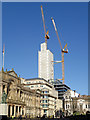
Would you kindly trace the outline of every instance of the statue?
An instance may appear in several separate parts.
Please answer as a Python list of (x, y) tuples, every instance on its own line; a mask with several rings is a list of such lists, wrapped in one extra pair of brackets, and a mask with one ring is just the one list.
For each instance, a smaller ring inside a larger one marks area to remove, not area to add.
[(6, 103), (7, 93), (6, 95), (5, 91), (3, 91), (2, 98), (2, 104), (6, 104)]

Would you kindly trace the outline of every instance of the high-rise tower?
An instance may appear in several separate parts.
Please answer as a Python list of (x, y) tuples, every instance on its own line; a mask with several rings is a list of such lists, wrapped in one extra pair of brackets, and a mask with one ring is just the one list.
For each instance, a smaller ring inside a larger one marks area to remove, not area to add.
[(53, 59), (53, 53), (49, 50), (47, 50), (47, 48), (46, 43), (42, 43), (41, 46), (41, 51), (38, 52), (38, 76), (39, 78), (43, 78), (47, 80), (53, 80), (54, 78), (54, 74), (53, 61), (52, 63)]

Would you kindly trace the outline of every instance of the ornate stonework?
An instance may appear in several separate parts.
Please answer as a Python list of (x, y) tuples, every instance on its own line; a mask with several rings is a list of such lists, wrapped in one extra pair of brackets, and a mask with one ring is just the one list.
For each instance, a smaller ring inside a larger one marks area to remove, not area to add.
[(22, 116), (26, 116), (26, 115), (30, 117), (33, 117), (40, 116), (41, 109), (40, 104), (40, 98), (41, 94), (39, 90), (32, 90), (23, 86), (21, 83), (20, 75), (19, 78), (13, 69), (9, 71), (6, 70), (4, 73), (3, 69), (0, 73), (0, 102), (1, 104), (2, 97), (1, 97), (4, 90), (5, 92), (5, 93), (7, 96), (6, 103), (7, 101), (8, 109), (8, 116), (14, 116), (14, 117), (22, 115)]

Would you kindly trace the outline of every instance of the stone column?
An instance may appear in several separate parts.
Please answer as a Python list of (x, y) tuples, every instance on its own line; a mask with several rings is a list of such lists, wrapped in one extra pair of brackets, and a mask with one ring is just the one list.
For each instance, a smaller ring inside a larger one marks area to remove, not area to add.
[(16, 115), (16, 106), (14, 106), (14, 118)]
[(22, 116), (22, 105), (21, 108), (21, 113), (20, 113)]
[(24, 106), (24, 117), (26, 113), (26, 108)]
[(0, 85), (0, 104), (2, 100), (2, 85)]
[(9, 112), (8, 108), (9, 110), (9, 105), (7, 105), (7, 115), (9, 118), (8, 114)]
[(20, 115), (19, 110), (19, 105), (18, 108), (18, 117)]
[(12, 105), (10, 105), (10, 116), (12, 116)]
[(18, 98), (20, 98), (20, 89), (18, 93)]

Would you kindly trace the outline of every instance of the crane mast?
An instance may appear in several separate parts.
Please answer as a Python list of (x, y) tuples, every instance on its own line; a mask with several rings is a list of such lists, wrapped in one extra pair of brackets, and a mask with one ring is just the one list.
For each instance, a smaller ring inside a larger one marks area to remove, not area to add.
[(64, 52), (60, 52), (62, 53), (62, 75), (63, 85), (64, 83), (65, 76), (64, 73)]
[(44, 31), (45, 33), (45, 38), (46, 48), (47, 50), (47, 39), (49, 39), (48, 31), (49, 32), (48, 30), (46, 33), (45, 23), (44, 19), (44, 15), (42, 6), (41, 5), (41, 10), (43, 22)]
[[(68, 53), (67, 44), (65, 46), (63, 50), (61, 43), (61, 42), (59, 38), (59, 37), (55, 23), (53, 18), (51, 18), (52, 20), (53, 25), (58, 39), (61, 49), (61, 51), (62, 61), (56, 62), (58, 63), (62, 62), (62, 79), (58, 79), (61, 80), (63, 80), (63, 84), (64, 84), (64, 80), (65, 79), (64, 75), (65, 77), (64, 72), (64, 53)], [(66, 47), (66, 51), (65, 49)]]

